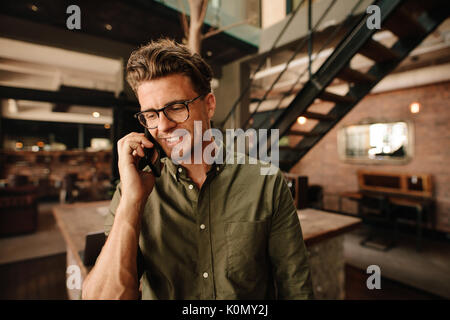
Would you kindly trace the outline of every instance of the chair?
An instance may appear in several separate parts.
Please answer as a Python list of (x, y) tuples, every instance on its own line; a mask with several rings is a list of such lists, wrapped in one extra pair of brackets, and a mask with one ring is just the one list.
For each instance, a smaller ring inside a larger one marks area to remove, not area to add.
[(312, 185), (308, 187), (308, 191), (307, 195), (308, 199), (307, 201), (308, 203), (308, 207), (320, 210), (324, 209), (323, 208), (323, 190), (322, 186), (318, 185)]
[[(359, 243), (364, 246), (381, 250), (386, 251), (390, 249), (396, 245), (398, 238), (398, 230), (397, 219), (392, 214), (392, 209), (387, 196), (382, 194), (378, 195), (374, 194), (363, 194), (359, 201), (358, 210), (358, 214), (369, 227), (369, 235)], [(377, 223), (381, 223), (384, 225), (392, 226), (393, 230), (393, 234), (390, 232), (386, 234), (381, 233), (372, 226)], [(374, 239), (380, 239), (384, 240), (388, 239), (387, 243), (377, 243)]]
[(37, 228), (37, 217), (38, 213), (37, 206), (37, 187), (30, 185), (24, 186), (10, 187), (0, 188), (0, 236), (8, 236), (34, 232)]
[(77, 173), (68, 173), (64, 175), (62, 182), (62, 186), (60, 190), (60, 203), (70, 203), (74, 202), (75, 198), (74, 194), (75, 194), (79, 191), (76, 191), (75, 182), (76, 182), (78, 177)]

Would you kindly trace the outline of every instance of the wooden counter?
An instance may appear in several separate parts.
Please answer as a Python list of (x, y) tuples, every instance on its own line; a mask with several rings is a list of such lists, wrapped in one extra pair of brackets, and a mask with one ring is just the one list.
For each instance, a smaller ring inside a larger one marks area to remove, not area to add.
[(352, 230), (360, 225), (362, 219), (327, 212), (325, 211), (307, 208), (309, 209), (298, 210), (297, 213), (301, 224), (303, 236), (306, 245), (310, 246), (320, 241), (340, 235)]
[(314, 209), (304, 209), (297, 212), (301, 223), (303, 236), (307, 249), (314, 294), (316, 299), (328, 299), (332, 300), (341, 299), (345, 299), (345, 269), (344, 242), (345, 234), (357, 227), (361, 224), (361, 219)]
[[(302, 228), (303, 236), (308, 252), (315, 294), (317, 298), (337, 299), (342, 298), (344, 287), (342, 275), (344, 271), (343, 262), (343, 240), (342, 235), (360, 224), (360, 219), (313, 209), (304, 209), (297, 211)], [(104, 223), (110, 201), (94, 202), (59, 205), (53, 208), (53, 213), (65, 240), (67, 248), (67, 265), (76, 265), (80, 267), (82, 282), (91, 269), (83, 264), (78, 251), (84, 250), (85, 237), (88, 233), (97, 232), (104, 230)], [(80, 296), (81, 290), (68, 290), (69, 298), (77, 300)], [(322, 295), (323, 291), (327, 295)]]
[[(66, 242), (67, 256), (67, 266), (74, 265), (79, 266), (81, 273), (81, 279), (83, 282), (92, 267), (86, 267), (82, 261), (79, 252), (84, 250), (85, 242), (85, 238), (88, 233), (103, 231), (104, 227), (105, 218), (108, 211), (110, 200), (104, 201), (83, 203), (67, 204), (60, 205), (53, 207), (53, 213), (56, 221)], [(79, 299), (81, 290), (71, 290), (67, 289), (68, 295), (70, 299)]]

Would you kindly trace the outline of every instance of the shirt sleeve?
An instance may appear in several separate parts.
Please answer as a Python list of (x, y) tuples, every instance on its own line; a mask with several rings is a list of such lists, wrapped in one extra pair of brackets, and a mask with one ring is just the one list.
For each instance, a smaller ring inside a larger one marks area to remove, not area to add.
[(313, 299), (312, 285), (306, 247), (304, 242), (300, 223), (291, 193), (281, 172), (278, 170), (274, 187), (274, 214), (273, 212), (268, 248), (273, 270), (273, 274), (276, 285), (278, 299)]

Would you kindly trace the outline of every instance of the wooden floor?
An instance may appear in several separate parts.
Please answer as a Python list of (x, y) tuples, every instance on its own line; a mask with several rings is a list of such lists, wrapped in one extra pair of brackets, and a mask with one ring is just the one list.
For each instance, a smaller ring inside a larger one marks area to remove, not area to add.
[[(378, 265), (381, 271), (381, 276), (386, 279), (390, 279), (409, 287), (441, 297), (450, 299), (450, 242), (429, 237), (423, 237), (422, 251), (416, 251), (416, 236), (405, 231), (400, 233), (397, 245), (389, 250), (385, 251), (377, 250), (373, 248), (361, 246), (360, 242), (365, 238), (368, 232), (367, 227), (362, 227), (346, 234), (344, 242), (344, 254), (346, 263), (361, 270), (366, 270), (369, 265)], [(378, 233), (383, 234), (383, 230), (373, 229)]]
[[(65, 278), (66, 258), (65, 254), (59, 254), (57, 255), (24, 261), (0, 265), (0, 300), (11, 299), (55, 299), (62, 300), (67, 299), (65, 283)], [(368, 275), (362, 270), (346, 264), (346, 299), (351, 300), (373, 300), (377, 299), (392, 300), (420, 300), (440, 299), (440, 297), (422, 291), (385, 278), (381, 279), (381, 290), (369, 290), (366, 286), (366, 282)]]
[(346, 264), (346, 299), (349, 300), (427, 300), (442, 299), (442, 298), (418, 289), (413, 288), (389, 279), (381, 277), (381, 289), (375, 289), (369, 290), (366, 285), (366, 283), (368, 276), (365, 271)]
[[(436, 287), (436, 279), (447, 279), (449, 274), (442, 274), (443, 270), (448, 270), (448, 263), (450, 256), (447, 244), (425, 241), (425, 252), (417, 253), (414, 248), (414, 242), (407, 238), (397, 247), (387, 252), (381, 252), (371, 249), (364, 248), (359, 245), (361, 235), (356, 232), (351, 234), (345, 242), (346, 260), (346, 299), (380, 299), (393, 300), (440, 299), (438, 295), (431, 294), (432, 290), (422, 291), (418, 285), (414, 287), (405, 280), (412, 279), (419, 284), (430, 283), (431, 288)], [(51, 204), (41, 207), (39, 229), (36, 234), (0, 239), (0, 299), (67, 299), (66, 288), (66, 258), (64, 242), (51, 214)], [(369, 290), (366, 286), (367, 275), (364, 268), (375, 260), (380, 266), (382, 271), (381, 290)], [(398, 263), (401, 267), (398, 271), (394, 268)], [(446, 280), (443, 285), (449, 285)]]

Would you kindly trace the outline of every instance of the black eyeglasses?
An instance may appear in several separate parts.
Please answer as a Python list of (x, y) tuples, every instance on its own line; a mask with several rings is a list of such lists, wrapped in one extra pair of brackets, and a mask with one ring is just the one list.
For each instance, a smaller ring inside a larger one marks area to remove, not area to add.
[(181, 123), (185, 121), (189, 118), (189, 104), (194, 102), (201, 97), (205, 95), (203, 94), (190, 100), (180, 101), (173, 102), (168, 104), (162, 108), (157, 110), (151, 110), (143, 111), (139, 112), (134, 115), (142, 125), (148, 129), (154, 129), (158, 127), (159, 121), (159, 112), (163, 112), (166, 117), (171, 121), (177, 123)]

